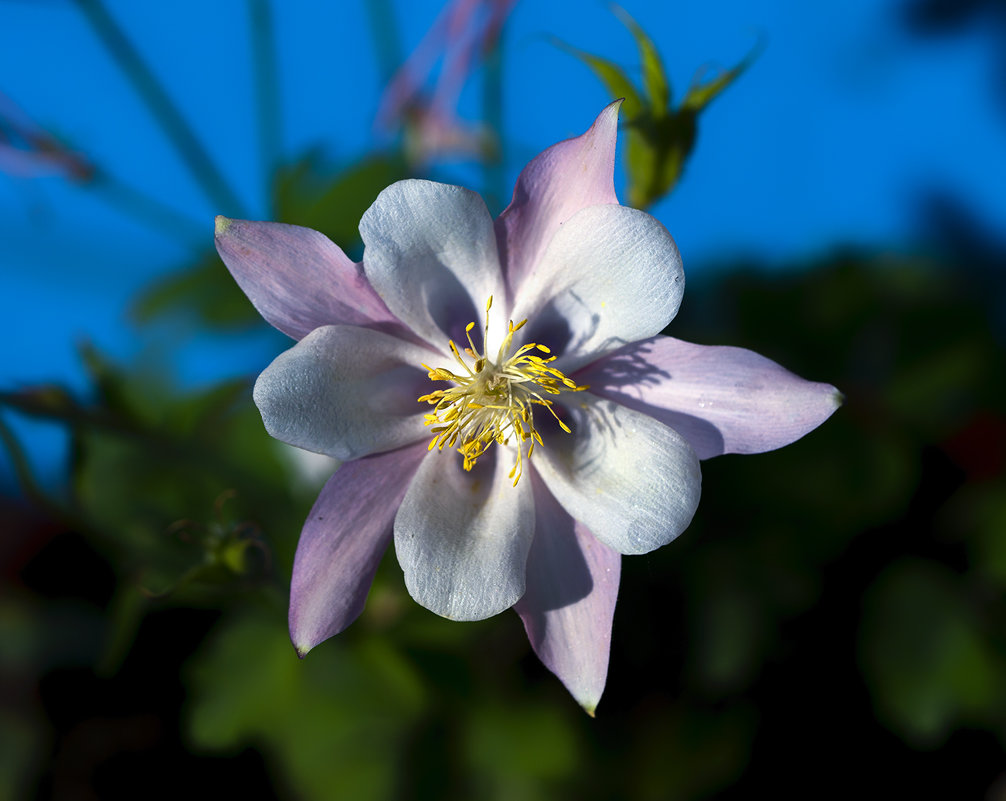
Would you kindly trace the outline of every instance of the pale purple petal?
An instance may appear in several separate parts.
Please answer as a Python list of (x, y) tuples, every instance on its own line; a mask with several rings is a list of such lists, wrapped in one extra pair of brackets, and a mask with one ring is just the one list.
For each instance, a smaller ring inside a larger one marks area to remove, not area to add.
[(647, 213), (619, 205), (587, 207), (568, 219), (552, 239), (536, 267), (519, 288), (514, 305), (513, 320), (527, 319), (526, 340), (546, 345), (558, 356), (555, 366), (567, 373), (631, 342), (657, 335), (677, 313), (684, 288), (684, 276), (678, 249), (664, 226)]
[[(384, 189), (360, 221), (360, 232), (364, 242), (364, 269), (369, 280), (394, 314), (422, 338), (449, 357), (448, 337), (464, 343), (465, 324), (475, 321), (477, 333), (483, 329), (486, 301), (493, 294), (498, 305), (505, 306), (504, 290), (490, 215), (483, 200), (475, 193), (460, 187), (420, 180), (404, 180)], [(497, 326), (502, 327), (506, 321), (497, 316)]]
[(368, 282), (360, 266), (351, 261), (342, 250), (321, 233), (303, 227), (277, 223), (234, 220), (219, 216), (216, 220), (216, 245), (221, 258), (239, 285), (262, 316), (273, 326), (297, 340), (318, 327), (337, 324), (378, 326), (394, 334), (404, 330)]
[(523, 620), (530, 643), (542, 663), (560, 679), (577, 702), (592, 716), (603, 692), (609, 661), (611, 632), (620, 574), (620, 555), (600, 542), (582, 525), (573, 520), (556, 501), (533, 472), (536, 520), (534, 539), (528, 556), (526, 593), (514, 607)]
[(826, 420), (841, 405), (842, 395), (831, 385), (804, 380), (766, 357), (742, 348), (698, 345), (661, 335), (623, 348), (577, 374), (578, 382), (589, 384), (592, 392), (651, 416), (682, 433), (702, 459), (726, 453), (758, 453), (782, 447), (802, 437)]
[(512, 200), (496, 221), (496, 235), (508, 285), (513, 296), (526, 276), (538, 262), (548, 243), (563, 223), (578, 211), (592, 205), (617, 204), (613, 180), (619, 101), (615, 101), (604, 109), (587, 132), (580, 136), (560, 142), (548, 148), (526, 165), (518, 178)]
[(409, 593), (419, 604), (444, 617), (456, 620), (476, 620), (490, 617), (512, 606), (524, 593), (526, 560), (534, 529), (534, 503), (530, 482), (523, 480), (512, 487), (510, 451), (497, 445), (481, 457), (471, 472), (463, 471), (461, 455), (451, 450), (430, 452), (419, 469), (399, 509), (394, 526), (395, 547)]
[(359, 616), (382, 555), (390, 542), (394, 515), (411, 479), (425, 452), (425, 445), (419, 445), (358, 460), (341, 466), (324, 486), (306, 521), (298, 544), (293, 570), (289, 616), (290, 636), (301, 657), (320, 642), (342, 631)]
[(698, 458), (686, 440), (673, 429), (644, 414), (586, 392), (563, 395), (565, 419), (574, 433), (550, 432), (542, 448), (534, 450), (535, 468), (554, 497), (572, 517), (589, 529), (597, 539), (622, 554), (643, 554), (669, 543), (688, 526), (699, 502), (701, 477)]
[(431, 386), (422, 364), (437, 356), (432, 351), (381, 332), (354, 326), (327, 326), (315, 330), (275, 359), (256, 381), (253, 396), (269, 435), (284, 442), (344, 461), (401, 447), (427, 437), (424, 421), (424, 405), (416, 401)]

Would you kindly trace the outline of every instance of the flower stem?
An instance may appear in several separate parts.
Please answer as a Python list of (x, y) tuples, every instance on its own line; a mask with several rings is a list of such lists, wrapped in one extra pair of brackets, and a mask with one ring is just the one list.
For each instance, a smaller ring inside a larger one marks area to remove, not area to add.
[(252, 66), (255, 79), (261, 168), (263, 172), (263, 185), (270, 218), (273, 216), (273, 174), (278, 166), (282, 147), (281, 110), (275, 40), (273, 34), (273, 16), (269, 0), (249, 0), (249, 9), (252, 59)]
[(91, 27), (115, 62), (131, 82), (176, 148), (207, 196), (220, 212), (230, 215), (246, 217), (241, 203), (186, 120), (132, 43), (105, 8), (101, 0), (74, 0)]
[(505, 27), (502, 23), (497, 36), (485, 58), (483, 88), (483, 116), (485, 125), (492, 136), (495, 145), (492, 151), (485, 155), (482, 161), (487, 205), (494, 216), (500, 213), (508, 200), (506, 196), (505, 152), (503, 124), (503, 34)]
[(381, 84), (386, 86), (402, 62), (401, 54), (402, 50), (394, 9), (389, 0), (366, 0), (364, 4), (367, 11), (371, 34), (376, 54)]
[(55, 502), (46, 493), (35, 478), (29, 461), (26, 454), (12, 428), (0, 416), (0, 443), (8, 453), (17, 480), (21, 487), (25, 497), (39, 509), (43, 510), (61, 519), (66, 517), (66, 512)]
[(84, 185), (95, 192), (107, 202), (133, 217), (173, 236), (179, 236), (196, 243), (202, 228), (195, 220), (179, 212), (140, 190), (126, 184), (100, 168), (95, 167), (93, 177)]

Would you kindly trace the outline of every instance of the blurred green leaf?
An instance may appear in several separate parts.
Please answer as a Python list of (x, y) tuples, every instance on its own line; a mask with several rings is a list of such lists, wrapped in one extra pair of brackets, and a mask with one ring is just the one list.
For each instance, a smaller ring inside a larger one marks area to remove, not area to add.
[(359, 647), (334, 642), (312, 652), (302, 661), (296, 657), (283, 620), (245, 618), (221, 623), (210, 646), (195, 659), (188, 670), (189, 698), (188, 731), (194, 746), (200, 750), (236, 752), (252, 744), (267, 754), (272, 768), (305, 799), (349, 798), (362, 800), (395, 798), (395, 785), (405, 779), (397, 774), (397, 756), (408, 731), (424, 707), (423, 687), (409, 664), (391, 647), (374, 638)]
[(526, 704), (504, 706), (490, 700), (472, 708), (471, 722), (464, 736), (465, 757), (473, 772), (479, 777), (480, 797), (488, 800), (519, 799), (548, 801), (561, 795), (559, 781), (570, 777), (577, 769), (579, 750), (569, 718), (559, 708)]
[(976, 572), (982, 577), (997, 583), (1000, 588), (1006, 588), (1006, 486), (1006, 482), (999, 481), (983, 487), (983, 499), (976, 505), (977, 521), (976, 529), (969, 541), (972, 553), (972, 559)]
[[(289, 566), (296, 537), (312, 495), (310, 488), (288, 481), (283, 447), (265, 433), (251, 398), (250, 383), (242, 378), (184, 394), (171, 386), (170, 373), (155, 357), (143, 357), (131, 371), (113, 363), (92, 347), (83, 352), (96, 392), (86, 402), (61, 389), (45, 387), (0, 395), (0, 402), (30, 415), (65, 423), (73, 436), (73, 508), (77, 526), (90, 534), (103, 552), (149, 596), (185, 589), (186, 597), (221, 586), (262, 580), (267, 572)], [(137, 617), (136, 612), (120, 617), (128, 628)]]
[(586, 64), (608, 90), (613, 99), (625, 98), (621, 109), (623, 114), (630, 118), (642, 113), (645, 105), (631, 80), (626, 75), (622, 68), (609, 60), (588, 53), (572, 46), (557, 38), (552, 40), (559, 48), (564, 50)]
[(889, 725), (919, 747), (937, 747), (955, 726), (1000, 716), (1006, 709), (1005, 664), (990, 647), (978, 615), (971, 607), (960, 578), (937, 563), (917, 559), (896, 564), (874, 584), (868, 596), (861, 645), (861, 661), (878, 713)]
[(663, 114), (668, 108), (670, 101), (670, 85), (660, 56), (653, 42), (639, 24), (620, 6), (612, 3), (611, 10), (630, 32), (636, 41), (642, 65), (642, 80), (649, 102), (649, 107), (655, 117)]
[(629, 204), (639, 208), (647, 208), (674, 189), (681, 176), (684, 166), (694, 147), (697, 130), (695, 113), (688, 110), (679, 110), (673, 113), (656, 115), (648, 112), (627, 121), (628, 140), (626, 151), (629, 182), (627, 189)]
[(1006, 589), (1006, 482), (1006, 477), (1000, 475), (991, 480), (967, 483), (955, 494), (941, 512), (940, 524), (947, 531), (948, 539), (958, 542), (963, 542), (967, 549), (970, 577), (987, 592)]
[(274, 205), (279, 221), (309, 227), (324, 233), (353, 258), (358, 259), (362, 256), (358, 227), (360, 219), (382, 190), (394, 182), (412, 176), (404, 155), (398, 153), (370, 155), (334, 173), (324, 163), (320, 153), (313, 151), (277, 171), (274, 192)]
[(44, 738), (40, 714), (30, 715), (19, 715), (5, 706), (0, 712), (0, 801), (19, 801), (30, 796), (31, 780), (43, 758)]
[[(140, 294), (131, 309), (131, 316), (138, 324), (147, 324), (166, 316), (175, 316), (196, 321), (212, 329), (227, 329), (247, 327), (261, 321), (261, 317), (237, 285), (216, 253), (207, 251), (195, 264), (184, 267), (157, 281), (149, 288)], [(207, 227), (207, 244), (212, 242), (212, 231)]]
[[(715, 709), (695, 707), (687, 702), (679, 702), (659, 716), (647, 716), (634, 736), (634, 747), (623, 755), (620, 765), (623, 776), (613, 797), (629, 797), (643, 801), (687, 801), (691, 799), (714, 797), (716, 792), (730, 786), (742, 772), (747, 763), (750, 745), (757, 723), (753, 709), (744, 705)], [(622, 788), (632, 788), (623, 796)]]
[(735, 574), (732, 579), (719, 579), (716, 592), (707, 593), (693, 620), (693, 647), (689, 653), (695, 683), (707, 689), (721, 692), (742, 687), (753, 677), (752, 673), (760, 663), (760, 658), (765, 647), (766, 633), (763, 628), (767, 617), (764, 598), (752, 595), (748, 589), (740, 585), (739, 575)]
[(748, 55), (738, 64), (733, 68), (719, 71), (710, 80), (705, 77), (706, 70), (702, 69), (697, 72), (681, 104), (681, 108), (697, 111), (701, 111), (748, 69), (759, 56), (764, 48), (764, 43), (760, 40)]

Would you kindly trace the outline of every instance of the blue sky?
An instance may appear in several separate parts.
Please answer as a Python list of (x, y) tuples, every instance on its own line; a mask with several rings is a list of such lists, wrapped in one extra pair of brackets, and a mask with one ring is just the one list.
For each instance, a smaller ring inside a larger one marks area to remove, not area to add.
[[(844, 244), (899, 251), (916, 247), (922, 236), (919, 199), (936, 187), (962, 199), (992, 227), (1006, 231), (1006, 115), (994, 96), (999, 43), (978, 29), (948, 39), (920, 40), (903, 31), (900, 1), (692, 0), (654, 3), (627, 0), (623, 3), (658, 43), (679, 97), (700, 64), (733, 65), (763, 36), (768, 46), (753, 67), (701, 119), (697, 150), (676, 193), (651, 210), (677, 238), (689, 275), (699, 274), (738, 255), (754, 257), (770, 267), (791, 267)], [(30, 115), (125, 180), (192, 219), (191, 232), (174, 236), (150, 229), (81, 189), (54, 178), (29, 181), (0, 175), (0, 312), (10, 332), (0, 353), (0, 382), (6, 387), (56, 380), (83, 387), (75, 344), (86, 339), (124, 360), (139, 353), (146, 341), (125, 318), (128, 302), (153, 279), (174, 270), (211, 243), (213, 214), (240, 214), (207, 201), (135, 93), (104, 52), (73, 3), (60, 0), (16, 0), (0, 3), (0, 88)], [(162, 3), (105, 1), (188, 118), (253, 218), (268, 216), (258, 156), (246, 1)], [(374, 143), (373, 121), (381, 84), (363, 0), (326, 3), (288, 0), (273, 4), (282, 102), (281, 151), (289, 158), (320, 145), (335, 164), (351, 162)], [(508, 26), (505, 43), (504, 119), (509, 179), (533, 154), (561, 138), (582, 132), (609, 98), (582, 65), (547, 41), (551, 35), (635, 69), (638, 64), (633, 42), (601, 2), (520, 0)], [(183, 379), (193, 384), (260, 370), (272, 354), (255, 339), (208, 344), (201, 340), (183, 341), (177, 366)], [(417, 43), (441, 6), (438, 2), (392, 0), (405, 52)], [(55, 474), (60, 454), (58, 434), (22, 425), (42, 473)], [(462, 113), (478, 109), (477, 85), (463, 95)]]

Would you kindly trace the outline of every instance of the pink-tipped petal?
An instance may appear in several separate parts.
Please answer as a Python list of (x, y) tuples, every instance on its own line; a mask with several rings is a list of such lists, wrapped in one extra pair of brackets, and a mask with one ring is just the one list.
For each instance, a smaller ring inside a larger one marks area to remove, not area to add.
[(344, 630), (359, 616), (382, 555), (390, 542), (394, 515), (426, 450), (424, 443), (411, 447), (362, 459), (341, 466), (324, 486), (305, 523), (297, 548), (293, 570), (289, 619), (291, 639), (301, 657), (322, 641)]
[(379, 325), (386, 330), (398, 333), (404, 329), (370, 285), (360, 266), (351, 261), (340, 248), (319, 232), (303, 227), (278, 223), (234, 220), (219, 216), (216, 220), (216, 245), (221, 258), (239, 285), (259, 312), (271, 325), (295, 339), (300, 339), (319, 326), (338, 324), (355, 325)]
[(537, 263), (548, 242), (563, 223), (579, 210), (592, 205), (618, 204), (613, 181), (619, 102), (615, 101), (602, 110), (593, 124), (583, 135), (560, 142), (548, 148), (526, 165), (517, 180), (512, 200), (496, 221), (496, 236), (511, 297)]
[(522, 618), (532, 648), (543, 664), (559, 678), (577, 702), (592, 716), (603, 692), (608, 669), (612, 624), (620, 577), (620, 555), (594, 538), (586, 528), (572, 519), (555, 500), (537, 477), (533, 474), (536, 522), (535, 535), (528, 558), (525, 594), (514, 608)]
[(577, 374), (576, 381), (590, 385), (592, 392), (651, 416), (682, 433), (702, 459), (726, 453), (758, 453), (782, 447), (802, 437), (826, 420), (842, 403), (842, 395), (831, 385), (804, 380), (764, 356), (742, 348), (697, 345), (662, 335), (624, 347)]

